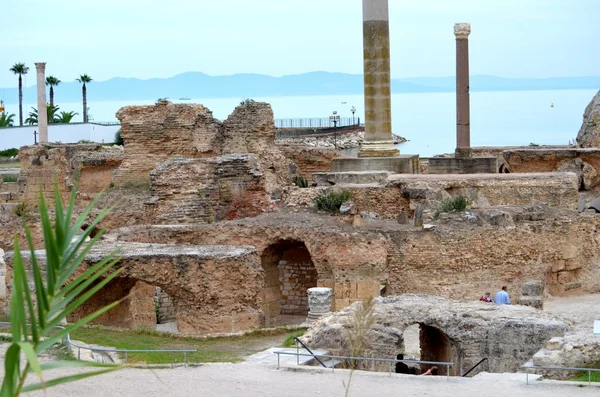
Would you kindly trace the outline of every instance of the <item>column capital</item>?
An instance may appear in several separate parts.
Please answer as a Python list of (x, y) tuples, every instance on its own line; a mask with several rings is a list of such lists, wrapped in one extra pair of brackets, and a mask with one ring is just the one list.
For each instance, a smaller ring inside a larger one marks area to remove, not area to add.
[(42, 72), (45, 71), (46, 62), (36, 62), (35, 65), (36, 69), (38, 72)]
[(456, 37), (456, 39), (468, 39), (468, 37), (471, 32), (471, 27), (469, 23), (456, 23), (454, 26), (454, 33)]

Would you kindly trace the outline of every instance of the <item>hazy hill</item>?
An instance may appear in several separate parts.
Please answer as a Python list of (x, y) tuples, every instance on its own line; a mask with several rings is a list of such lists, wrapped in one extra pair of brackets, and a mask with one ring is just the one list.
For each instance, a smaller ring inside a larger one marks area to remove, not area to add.
[[(340, 94), (363, 94), (363, 76), (339, 73), (317, 72), (277, 77), (255, 74), (238, 74), (227, 76), (210, 76), (200, 72), (187, 72), (170, 78), (141, 80), (133, 78), (115, 78), (105, 81), (93, 82), (88, 85), (88, 101), (107, 100), (129, 100), (188, 97), (193, 98), (251, 98), (273, 96), (329, 95)], [(580, 77), (563, 77), (540, 79), (512, 79), (481, 75), (471, 77), (471, 91), (549, 90), (572, 89), (600, 89), (600, 76)], [(455, 77), (434, 78), (423, 77), (396, 79), (392, 80), (392, 92), (400, 93), (453, 92), (455, 87)], [(75, 102), (81, 100), (81, 85), (74, 81), (63, 83), (55, 89), (55, 101), (59, 104), (63, 102)], [(18, 102), (17, 88), (0, 89), (0, 94), (10, 105)], [(35, 86), (25, 88), (25, 98), (35, 98)], [(66, 81), (64, 76), (57, 75), (61, 80)]]

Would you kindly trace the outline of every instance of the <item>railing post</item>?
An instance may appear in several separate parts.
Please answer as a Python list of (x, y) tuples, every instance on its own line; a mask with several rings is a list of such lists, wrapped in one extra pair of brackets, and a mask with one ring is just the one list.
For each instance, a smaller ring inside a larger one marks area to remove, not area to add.
[(184, 352), (184, 366), (187, 366), (187, 352)]
[(446, 364), (447, 372), (447, 380), (449, 380), (450, 366), (449, 364)]
[(125, 363), (127, 363), (128, 359), (128, 353), (126, 350), (125, 355)]
[(390, 360), (389, 365), (389, 372), (391, 378), (392, 370), (392, 363)]
[(277, 354), (277, 370), (281, 369), (280, 368), (280, 354)]
[(591, 386), (591, 370), (588, 370), (588, 386)]
[(297, 353), (296, 358), (297, 356), (297, 365), (299, 365), (299, 346), (298, 341), (296, 338), (295, 340), (297, 352), (295, 353)]
[(526, 369), (526, 384), (528, 385), (529, 384), (528, 381), (528, 368), (524, 368)]
[(82, 360), (80, 358), (80, 350), (81, 350), (79, 346), (78, 349), (78, 359), (77, 357), (78, 361)]

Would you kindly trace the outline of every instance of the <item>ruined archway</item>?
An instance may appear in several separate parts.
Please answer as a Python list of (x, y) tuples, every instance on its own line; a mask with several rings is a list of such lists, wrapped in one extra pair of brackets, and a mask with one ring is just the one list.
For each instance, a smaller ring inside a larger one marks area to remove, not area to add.
[(156, 288), (153, 286), (137, 279), (126, 277), (121, 278), (117, 277), (104, 286), (100, 291), (95, 294), (80, 307), (69, 316), (69, 321), (74, 322), (115, 301), (121, 301), (117, 306), (95, 319), (91, 324), (98, 324), (108, 326), (123, 328), (148, 328), (152, 329), (157, 325), (157, 320), (155, 306), (155, 298)]
[(261, 257), (261, 264), (264, 271), (264, 285), (260, 297), (262, 301), (261, 307), (264, 315), (264, 326), (271, 326), (282, 325), (292, 322), (302, 322), (308, 313), (308, 304), (307, 289), (317, 286), (318, 275), (309, 251), (303, 242), (295, 240), (281, 240), (266, 248)]

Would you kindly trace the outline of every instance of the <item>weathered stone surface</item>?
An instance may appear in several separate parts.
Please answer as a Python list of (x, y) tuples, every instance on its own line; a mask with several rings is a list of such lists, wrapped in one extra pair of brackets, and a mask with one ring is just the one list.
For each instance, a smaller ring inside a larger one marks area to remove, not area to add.
[(577, 136), (577, 142), (580, 147), (600, 147), (600, 90), (594, 97), (586, 108), (583, 117), (583, 122), (580, 130)]
[(222, 124), (212, 116), (212, 112), (200, 104), (174, 104), (167, 101), (159, 101), (155, 105), (147, 106), (130, 106), (120, 109), (116, 114), (121, 123), (121, 136), (124, 140), (125, 156), (122, 164), (114, 174), (114, 183), (121, 184), (126, 182), (149, 181), (149, 172), (162, 162), (175, 157), (195, 158), (219, 155), (220, 151), (219, 130)]
[(153, 218), (158, 223), (173, 223), (214, 222), (226, 219), (231, 219), (258, 215), (264, 207), (269, 197), (265, 189), (265, 179), (260, 167), (258, 155), (249, 154), (232, 154), (214, 158), (196, 159), (176, 159), (165, 162), (150, 173), (152, 191), (151, 207)]
[(313, 173), (329, 172), (331, 168), (331, 160), (339, 155), (332, 149), (322, 149), (288, 146), (279, 146), (279, 148), (285, 157), (296, 165), (298, 174), (310, 181)]
[[(158, 286), (172, 298), (177, 315), (178, 330), (183, 333), (220, 333), (241, 331), (259, 327), (261, 319), (259, 293), (264, 275), (254, 247), (242, 246), (180, 246), (159, 244), (121, 243), (117, 244), (105, 242), (97, 244), (86, 257), (83, 269), (100, 261), (117, 248), (121, 248), (119, 261), (115, 267), (123, 269), (113, 286), (73, 314), (71, 320), (76, 320), (109, 301), (115, 301), (133, 292), (129, 303), (124, 306), (119, 306), (106, 314), (100, 321), (107, 325), (132, 326), (131, 321), (147, 327), (152, 320), (156, 325), (156, 318), (149, 313), (149, 302), (153, 306), (154, 289), (148, 286)], [(8, 268), (5, 285), (9, 286), (12, 278), (12, 254), (8, 252), (6, 256)], [(35, 251), (43, 269), (45, 265), (45, 251)], [(30, 256), (24, 252), (24, 256), (27, 261)]]
[[(447, 300), (439, 297), (419, 295), (404, 295), (381, 298), (377, 298), (374, 308), (376, 319), (375, 331), (367, 334), (367, 350), (363, 352), (366, 356), (386, 358), (395, 358), (397, 354), (402, 353), (401, 340), (397, 335), (402, 334), (408, 326), (418, 323), (421, 327), (421, 358), (433, 361), (450, 361), (456, 363), (451, 370), (451, 375), (460, 375), (483, 357), (489, 357), (485, 369), (490, 372), (515, 372), (523, 364), (552, 337), (564, 335), (567, 325), (542, 312), (524, 306), (501, 306), (478, 302), (463, 302)], [(353, 311), (362, 303), (356, 303), (351, 306), (316, 322), (302, 338), (310, 347), (327, 349), (334, 353), (349, 354), (346, 330), (352, 322)], [(395, 339), (395, 343), (377, 343), (378, 336), (373, 340), (373, 333), (386, 335), (390, 341)]]
[(70, 190), (78, 180), (78, 189), (79, 195), (89, 197), (107, 188), (110, 184), (113, 172), (121, 163), (123, 159), (123, 148), (118, 146), (105, 146), (98, 144), (53, 144), (21, 147), (19, 155), (21, 163), (21, 173), (18, 182), (20, 194), (23, 200), (31, 204), (37, 204), (41, 190), (48, 201), (54, 197), (54, 181), (57, 181), (61, 195), (65, 198), (70, 194)]
[[(290, 131), (292, 136), (295, 130), (307, 130), (305, 129), (284, 129), (280, 130), (283, 137), (276, 139), (275, 143), (280, 146), (285, 146), (290, 147), (299, 146), (312, 147), (320, 149), (348, 149), (360, 147), (364, 139), (364, 127), (358, 126), (353, 127), (346, 127), (339, 129), (336, 134), (330, 132), (333, 129), (327, 129), (327, 133), (316, 135), (307, 135), (296, 137), (285, 137), (286, 131)], [(406, 139), (398, 135), (392, 134), (393, 143), (398, 144), (406, 142)]]
[(3, 315), (7, 314), (8, 310), (7, 311), (8, 305), (7, 303), (9, 299), (7, 295), (5, 279), (6, 275), (6, 264), (4, 258), (5, 252), (0, 247), (0, 313)]
[(518, 300), (517, 304), (524, 306), (528, 306), (541, 310), (543, 310), (543, 297), (539, 296), (521, 296)]
[(427, 174), (476, 174), (481, 173), (494, 174), (498, 173), (497, 157), (434, 157), (429, 159), (428, 169)]
[(543, 296), (544, 290), (544, 285), (542, 281), (538, 280), (532, 280), (524, 283), (522, 289), (522, 295), (527, 296)]
[[(562, 337), (555, 337), (549, 340), (533, 357), (533, 365), (538, 366), (563, 367), (585, 368), (595, 366), (600, 360), (600, 335), (586, 334), (575, 334)], [(545, 371), (538, 371), (548, 377), (558, 379), (568, 379), (573, 376), (573, 372)]]

